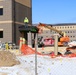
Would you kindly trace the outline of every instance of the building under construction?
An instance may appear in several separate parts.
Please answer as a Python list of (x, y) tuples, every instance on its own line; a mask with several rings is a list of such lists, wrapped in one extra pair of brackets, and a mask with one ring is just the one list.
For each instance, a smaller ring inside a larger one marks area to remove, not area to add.
[(31, 0), (0, 0), (0, 41), (5, 42), (12, 42), (17, 44), (20, 36), (23, 34), (21, 32), (20, 34), (19, 27), (20, 26), (24, 25), (24, 22), (23, 21), (25, 17), (28, 17), (30, 26), (32, 23), (32, 4)]

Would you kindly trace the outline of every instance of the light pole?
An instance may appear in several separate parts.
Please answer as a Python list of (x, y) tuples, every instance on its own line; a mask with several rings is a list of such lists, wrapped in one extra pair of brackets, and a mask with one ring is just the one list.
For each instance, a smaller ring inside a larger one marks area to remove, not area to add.
[(36, 32), (35, 41), (35, 75), (37, 75), (37, 53), (38, 41), (37, 42), (38, 38), (38, 34)]

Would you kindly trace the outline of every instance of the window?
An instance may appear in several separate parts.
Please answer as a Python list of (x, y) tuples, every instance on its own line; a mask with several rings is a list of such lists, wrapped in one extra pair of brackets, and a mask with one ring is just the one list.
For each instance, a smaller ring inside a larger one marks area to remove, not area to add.
[(0, 31), (0, 38), (3, 38), (3, 31)]
[(69, 32), (72, 33), (72, 31)]
[(58, 28), (60, 27), (56, 27), (56, 29)]
[(63, 26), (62, 28), (64, 28)]
[(75, 31), (72, 32), (75, 33)]
[(48, 33), (48, 31), (45, 32)]
[(72, 26), (69, 27), (72, 28)]
[(3, 8), (0, 8), (0, 15), (3, 15)]

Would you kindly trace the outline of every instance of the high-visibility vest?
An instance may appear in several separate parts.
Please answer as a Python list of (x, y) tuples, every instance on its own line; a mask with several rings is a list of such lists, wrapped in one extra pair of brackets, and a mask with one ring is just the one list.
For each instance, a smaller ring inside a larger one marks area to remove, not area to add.
[(28, 18), (25, 18), (24, 21), (24, 23), (29, 23), (29, 22)]

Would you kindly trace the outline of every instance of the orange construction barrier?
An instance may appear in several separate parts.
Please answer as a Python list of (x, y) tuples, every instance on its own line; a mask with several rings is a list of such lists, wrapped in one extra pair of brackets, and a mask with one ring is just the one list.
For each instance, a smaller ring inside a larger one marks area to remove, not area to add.
[(76, 57), (76, 54), (73, 53), (71, 54), (66, 55), (66, 57), (71, 57), (69, 58)]
[[(24, 43), (21, 48), (21, 50), (22, 54), (26, 55), (35, 54), (35, 50), (34, 50), (26, 45)], [(56, 57), (53, 51), (51, 54), (42, 54), (38, 52), (36, 53), (39, 55), (46, 56), (44, 55), (49, 56), (52, 58), (54, 58), (60, 56), (64, 57), (68, 57), (73, 58), (71, 57), (76, 57), (76, 54), (72, 53), (73, 54), (63, 55), (57, 55)]]
[(35, 54), (36, 53), (36, 54), (44, 56), (51, 56), (49, 57), (55, 58), (56, 57), (53, 51), (51, 54), (42, 54), (38, 52), (37, 53), (35, 52), (36, 51), (24, 44), (23, 44), (21, 48), (21, 53), (25, 55)]
[[(31, 48), (24, 44), (23, 44), (21, 48), (21, 53), (25, 54), (26, 55), (35, 54), (35, 50), (34, 50)], [(37, 52), (37, 54), (41, 55), (41, 53)]]

